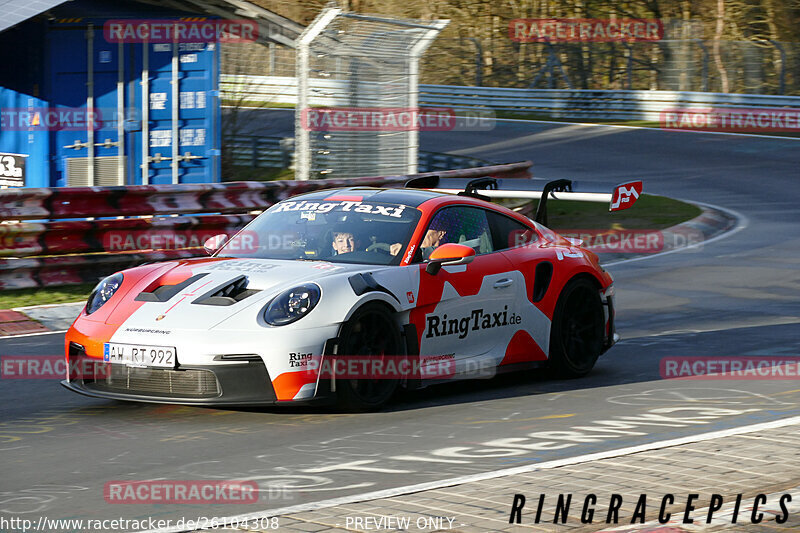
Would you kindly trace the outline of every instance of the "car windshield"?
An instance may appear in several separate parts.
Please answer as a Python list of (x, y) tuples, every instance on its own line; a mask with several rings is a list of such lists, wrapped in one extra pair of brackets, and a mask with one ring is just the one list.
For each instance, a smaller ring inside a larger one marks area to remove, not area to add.
[(221, 249), (217, 256), (301, 260), (323, 260), (333, 262), (384, 265), (395, 265), (399, 264), (420, 216), (419, 209), (405, 205), (330, 198), (326, 200), (287, 200), (274, 205), (254, 220)]

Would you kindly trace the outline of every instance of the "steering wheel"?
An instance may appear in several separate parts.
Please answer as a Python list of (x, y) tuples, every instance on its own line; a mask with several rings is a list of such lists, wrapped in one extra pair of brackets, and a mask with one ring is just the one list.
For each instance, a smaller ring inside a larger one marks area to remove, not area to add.
[(390, 251), (391, 245), (387, 243), (379, 242), (375, 242), (366, 248), (366, 252), (372, 252), (381, 253), (385, 254), (390, 255)]

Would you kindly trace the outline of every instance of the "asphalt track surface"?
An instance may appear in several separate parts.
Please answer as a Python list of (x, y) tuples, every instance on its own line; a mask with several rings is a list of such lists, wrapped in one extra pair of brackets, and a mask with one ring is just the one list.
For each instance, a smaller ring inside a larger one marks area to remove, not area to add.
[[(631, 446), (800, 415), (800, 384), (795, 380), (684, 381), (659, 379), (661, 358), (680, 356), (767, 356), (800, 354), (800, 140), (543, 123), (500, 122), (493, 131), (423, 134), (421, 143), (426, 150), (458, 153), (499, 161), (533, 160), (536, 177), (614, 183), (642, 177), (649, 192), (714, 204), (741, 214), (739, 231), (696, 249), (609, 266), (616, 280), (618, 331), (624, 339), (604, 356), (588, 378), (554, 382), (538, 372), (433, 387), (397, 401), (380, 414), (344, 414), (322, 409), (226, 410), (117, 402), (82, 397), (61, 388), (56, 380), (1, 380), (0, 385), (0, 457), (0, 515), (30, 518), (189, 518), (241, 514)], [(263, 495), (256, 505), (111, 505), (104, 503), (103, 486), (109, 480), (245, 479), (258, 481)], [(1, 355), (50, 355), (62, 353), (63, 333), (0, 340)]]

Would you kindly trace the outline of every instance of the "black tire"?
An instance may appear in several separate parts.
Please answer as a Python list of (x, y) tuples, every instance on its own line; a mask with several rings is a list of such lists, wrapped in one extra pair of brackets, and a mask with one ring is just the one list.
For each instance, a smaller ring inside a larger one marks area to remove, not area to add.
[(562, 291), (557, 302), (551, 328), (549, 365), (558, 377), (572, 378), (585, 376), (591, 371), (603, 349), (605, 318), (598, 287), (588, 279), (579, 278), (568, 282)]
[[(400, 333), (392, 316), (385, 306), (375, 303), (369, 303), (358, 309), (348, 321), (342, 325), (338, 352), (340, 356), (393, 356), (402, 354), (402, 342)], [(378, 379), (336, 379), (336, 393), (339, 406), (347, 411), (370, 411), (379, 409), (386, 404), (396, 391), (399, 383), (398, 379), (382, 378)]]

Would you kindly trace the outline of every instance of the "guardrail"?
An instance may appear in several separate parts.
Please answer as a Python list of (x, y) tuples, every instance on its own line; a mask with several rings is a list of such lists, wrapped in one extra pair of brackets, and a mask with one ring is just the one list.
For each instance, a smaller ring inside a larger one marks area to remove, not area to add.
[(438, 172), (450, 169), (463, 169), (494, 164), (492, 162), (485, 160), (452, 154), (434, 152), (418, 151), (418, 169), (422, 172)]
[(800, 107), (800, 97), (719, 93), (621, 90), (617, 91), (490, 88), (484, 87), (463, 87), (432, 85), (420, 86), (420, 100), (424, 106), (447, 106), (459, 108), (488, 107), (495, 110), (526, 112), (566, 118), (622, 119), (660, 121), (662, 112), (675, 109), (738, 108), (763, 108)]
[[(232, 135), (224, 137), (224, 148), (231, 156), (234, 165), (256, 168), (289, 168), (293, 162), (294, 154), (294, 139), (271, 136), (243, 135)], [(445, 153), (418, 151), (418, 171), (423, 172), (429, 172), (486, 166), (494, 163), (481, 159)]]
[(234, 165), (256, 168), (288, 168), (292, 165), (294, 157), (294, 139), (274, 136), (244, 135), (230, 135), (223, 138), (223, 148), (230, 157)]
[[(671, 109), (716, 108), (759, 108), (800, 107), (800, 97), (786, 96), (721, 93), (632, 90), (583, 90), (527, 89), (434, 85), (420, 84), (419, 102), (422, 107), (443, 106), (462, 109), (487, 108), (497, 111), (511, 111), (545, 115), (558, 118), (628, 119), (658, 121), (662, 111)], [(223, 100), (245, 106), (267, 106), (271, 104), (295, 104), (297, 99), (297, 78), (289, 77), (222, 75), (221, 86)], [(337, 80), (313, 79), (311, 89), (310, 105), (335, 106), (349, 104), (335, 96), (335, 89), (344, 82)], [(365, 95), (375, 92), (369, 88), (375, 83), (363, 82)], [(369, 107), (370, 102), (360, 104)]]
[[(273, 203), (298, 194), (320, 189), (355, 186), (401, 187), (410, 179), (435, 173), (408, 175), (303, 181), (240, 182), (216, 184), (150, 185), (119, 187), (0, 189), (0, 273), (0, 289), (51, 286), (93, 282), (116, 271), (147, 262), (175, 259), (203, 255), (202, 245), (206, 238), (222, 233), (232, 234)], [(504, 178), (529, 177), (530, 160), (517, 163), (435, 172), (439, 177), (472, 178), (491, 176)]]

